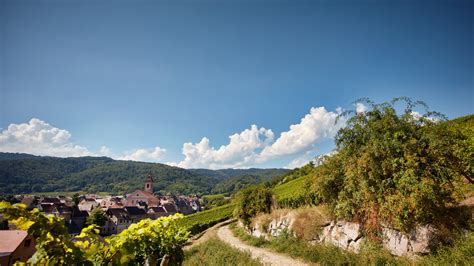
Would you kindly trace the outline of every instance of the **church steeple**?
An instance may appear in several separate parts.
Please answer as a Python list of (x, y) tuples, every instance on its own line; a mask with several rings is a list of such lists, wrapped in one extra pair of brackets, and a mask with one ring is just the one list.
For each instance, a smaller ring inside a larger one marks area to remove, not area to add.
[(144, 191), (146, 192), (153, 193), (153, 179), (151, 175), (152, 174), (149, 174), (145, 182)]

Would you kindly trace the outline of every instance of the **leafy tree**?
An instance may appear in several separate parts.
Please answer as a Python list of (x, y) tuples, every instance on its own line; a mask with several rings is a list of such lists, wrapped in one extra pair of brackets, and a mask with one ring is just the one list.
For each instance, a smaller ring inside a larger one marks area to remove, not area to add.
[(107, 217), (101, 208), (94, 208), (89, 214), (86, 221), (86, 225), (91, 225), (104, 226), (108, 218)]
[[(444, 123), (445, 118), (438, 113), (429, 111), (427, 106), (421, 102), (415, 102), (407, 98), (397, 98), (387, 103), (375, 104), (368, 100), (363, 100), (371, 109), (362, 113), (356, 113), (348, 119), (347, 126), (339, 131), (336, 137), (337, 153), (326, 160), (322, 166), (317, 168), (314, 180), (315, 190), (323, 201), (333, 205), (337, 217), (361, 221), (367, 228), (376, 230), (383, 222), (402, 230), (407, 230), (418, 224), (430, 223), (443, 215), (448, 206), (454, 203), (455, 182), (463, 178), (472, 179), (472, 169), (466, 168), (465, 158), (473, 149), (465, 145), (465, 136), (458, 130)], [(395, 104), (405, 102), (405, 107), (401, 114), (397, 114)], [(425, 114), (419, 117), (413, 112), (416, 107), (425, 109)]]
[(246, 226), (250, 223), (250, 219), (261, 213), (270, 213), (273, 203), (273, 194), (271, 190), (266, 187), (262, 186), (257, 186), (245, 189), (239, 192), (237, 196), (237, 200), (236, 207), (234, 212), (234, 216), (241, 220)]
[(79, 203), (80, 202), (79, 193), (75, 193), (72, 198), (73, 203), (74, 201), (74, 203), (76, 207)]
[(72, 242), (62, 219), (51, 215), (46, 215), (38, 210), (27, 211), (25, 205), (21, 204), (12, 205), (7, 202), (0, 202), (0, 214), (23, 230), (27, 230), (36, 240), (36, 252), (27, 263), (45, 265), (62, 265), (66, 264), (77, 265), (129, 265), (149, 263), (147, 264), (156, 264), (161, 260), (166, 259), (172, 265), (181, 264), (183, 256), (182, 247), (188, 239), (189, 232), (176, 224), (176, 220), (183, 216), (180, 214), (164, 217), (154, 220), (146, 219), (134, 224), (119, 234), (101, 239), (98, 234), (99, 230), (98, 225), (91, 225), (83, 229), (80, 235), (75, 237), (76, 241)]

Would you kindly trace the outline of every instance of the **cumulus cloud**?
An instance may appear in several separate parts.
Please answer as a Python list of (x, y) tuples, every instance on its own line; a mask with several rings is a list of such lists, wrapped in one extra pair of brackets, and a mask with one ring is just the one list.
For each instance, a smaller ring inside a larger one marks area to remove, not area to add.
[(368, 109), (369, 108), (362, 103), (356, 103), (355, 105), (356, 109), (356, 113), (363, 113), (367, 111)]
[(281, 135), (274, 143), (263, 150), (260, 155), (260, 161), (266, 161), (272, 158), (287, 155), (300, 154), (314, 148), (314, 145), (323, 139), (328, 138), (333, 138), (339, 129), (344, 125), (345, 121), (341, 118), (336, 122), (341, 110), (334, 112), (329, 112), (323, 107), (319, 107), (317, 108), (311, 108), (310, 113), (304, 116), (298, 124), (291, 125), (289, 130), (281, 133)]
[(10, 124), (7, 129), (3, 130), (0, 134), (0, 151), (5, 152), (11, 152), (28, 153), (38, 155), (65, 157), (90, 156), (94, 154), (85, 147), (74, 144), (70, 142), (71, 134), (66, 130), (57, 128), (37, 118), (33, 118), (28, 123), (16, 124)]
[(101, 146), (101, 148), (99, 150), (99, 155), (103, 156), (107, 156), (109, 157), (113, 156), (113, 154), (111, 150), (106, 146)]
[(311, 157), (308, 153), (301, 156), (299, 156), (292, 160), (285, 168), (292, 169), (301, 167), (307, 164), (315, 158)]
[(116, 159), (123, 160), (139, 161), (152, 162), (156, 162), (163, 158), (166, 152), (166, 149), (161, 148), (157, 146), (157, 147), (149, 149), (137, 149), (129, 153), (119, 157)]
[(177, 164), (178, 166), (186, 168), (209, 168), (213, 169), (218, 168), (241, 167), (246, 167), (254, 164), (258, 153), (257, 154), (258, 149), (264, 148), (272, 142), (274, 137), (274, 133), (270, 129), (260, 128), (253, 124), (250, 128), (238, 133), (229, 136), (229, 144), (220, 146), (218, 149), (210, 146), (209, 138), (203, 137), (199, 143), (187, 143), (183, 144), (182, 152), (185, 157), (184, 160)]
[(315, 145), (320, 141), (326, 138), (333, 138), (335, 134), (345, 123), (344, 119), (341, 119), (336, 123), (337, 118), (342, 110), (338, 109), (334, 112), (329, 112), (323, 107), (311, 108), (310, 112), (301, 119), (300, 123), (290, 126), (289, 130), (281, 133), (280, 137), (274, 141), (274, 134), (270, 129), (260, 128), (254, 125), (240, 133), (235, 134), (229, 137), (230, 141), (227, 145), (223, 145), (217, 149), (210, 146), (210, 140), (204, 136), (199, 143), (184, 143), (182, 150), (185, 159), (178, 163), (169, 163), (175, 165), (186, 168), (239, 168), (255, 166), (267, 162), (269, 160), (291, 155), (304, 156), (296, 159), (287, 166), (294, 167), (308, 162), (312, 159), (305, 154), (315, 149)]

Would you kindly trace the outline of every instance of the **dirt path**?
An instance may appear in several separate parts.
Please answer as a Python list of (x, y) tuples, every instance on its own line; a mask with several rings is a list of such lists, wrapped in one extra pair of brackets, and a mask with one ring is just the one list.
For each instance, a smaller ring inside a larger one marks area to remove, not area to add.
[(245, 252), (250, 252), (252, 258), (256, 259), (260, 259), (261, 262), (266, 265), (285, 266), (291, 265), (292, 266), (298, 266), (309, 265), (303, 262), (292, 258), (288, 256), (273, 252), (263, 248), (254, 247), (246, 244), (233, 235), (232, 231), (229, 229), (228, 225), (221, 227), (217, 229), (217, 234), (218, 238), (233, 247)]
[(197, 235), (190, 239), (190, 243), (183, 247), (184, 250), (189, 250), (195, 246), (205, 242), (211, 238), (216, 237), (217, 233), (217, 229), (222, 226), (226, 225), (234, 221), (232, 220), (227, 220), (212, 226), (213, 227), (207, 229), (203, 232)]

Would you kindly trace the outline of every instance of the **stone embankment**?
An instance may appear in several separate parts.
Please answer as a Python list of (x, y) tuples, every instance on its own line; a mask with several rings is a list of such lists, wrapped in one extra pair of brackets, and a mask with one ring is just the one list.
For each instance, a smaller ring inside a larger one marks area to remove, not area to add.
[[(436, 232), (431, 226), (421, 226), (414, 229), (407, 234), (388, 227), (382, 227), (382, 240), (384, 248), (394, 255), (401, 256), (413, 256), (428, 253), (435, 242), (436, 238)], [(365, 238), (362, 232), (362, 228), (361, 224), (344, 221), (327, 221), (321, 225), (319, 231), (310, 242), (316, 244), (331, 244), (353, 252), (358, 253)], [(248, 232), (255, 237), (263, 237), (268, 238), (272, 236), (277, 236), (286, 231), (291, 233), (295, 222), (295, 216), (290, 213), (287, 215), (273, 219), (267, 224), (254, 224)]]

